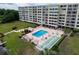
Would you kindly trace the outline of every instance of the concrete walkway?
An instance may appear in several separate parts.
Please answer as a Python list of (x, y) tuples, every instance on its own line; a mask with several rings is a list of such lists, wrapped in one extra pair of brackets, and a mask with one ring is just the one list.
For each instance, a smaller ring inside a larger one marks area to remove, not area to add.
[(7, 35), (14, 32), (21, 32), (25, 30), (26, 29), (27, 29), (26, 27), (25, 29), (15, 30), (9, 31), (11, 32), (4, 33), (4, 35)]

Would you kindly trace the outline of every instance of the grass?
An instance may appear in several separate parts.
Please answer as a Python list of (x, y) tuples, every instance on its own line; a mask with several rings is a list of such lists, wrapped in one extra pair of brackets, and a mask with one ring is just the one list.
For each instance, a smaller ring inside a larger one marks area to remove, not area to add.
[(20, 37), (17, 37), (21, 34), (19, 33), (12, 33), (6, 36), (5, 37), (5, 41), (7, 41), (7, 42), (6, 46), (9, 51), (7, 52), (10, 54), (20, 54), (21, 52), (22, 51), (23, 51), (27, 44), (24, 42), (22, 42), (24, 41), (18, 38)]
[(70, 33), (71, 31), (71, 29), (70, 28), (66, 28), (65, 26), (64, 31), (66, 33)]
[(60, 45), (62, 46), (59, 46), (60, 55), (61, 54), (74, 55), (79, 55), (79, 34), (77, 34), (78, 32), (77, 33), (73, 33), (73, 36), (71, 36), (63, 41)]
[(76, 35), (76, 34), (72, 37), (70, 37), (70, 41), (69, 39), (67, 46), (68, 48), (72, 48), (71, 49), (72, 54), (78, 54), (79, 56), (79, 35)]
[(2, 24), (0, 24), (0, 32), (3, 33), (10, 31), (11, 31), (13, 26), (16, 26), (18, 30), (19, 29), (30, 27), (35, 27), (36, 25), (37, 24), (30, 23), (19, 21), (15, 21), (13, 22)]
[[(30, 50), (33, 51), (32, 53), (35, 53), (34, 49), (32, 47), (34, 46), (31, 43), (25, 42), (23, 40), (18, 37), (20, 35), (20, 33), (12, 33), (7, 35), (7, 36), (5, 36), (5, 41), (7, 41), (6, 47), (7, 47), (8, 50), (8, 52), (10, 55), (17, 55), (18, 54), (20, 55), (20, 54), (23, 54), (25, 50), (27, 52), (26, 50)], [(26, 50), (25, 49), (26, 49)]]
[[(26, 52), (29, 50), (34, 52), (31, 54), (35, 53), (34, 49), (31, 47), (33, 47), (31, 43), (29, 44), (28, 42), (24, 42), (23, 40), (18, 37), (21, 33), (12, 33), (7, 35), (4, 37), (5, 42), (6, 41), (7, 41), (6, 46), (8, 50), (8, 54), (13, 55), (22, 54), (25, 50)], [(16, 21), (14, 22), (2, 24), (0, 24), (0, 32), (3, 33), (10, 31), (11, 31), (13, 26), (16, 26), (17, 28), (18, 29), (30, 27), (35, 27), (36, 25), (37, 24), (28, 23), (26, 22)], [(27, 50), (27, 51), (26, 51), (26, 50)]]
[[(73, 34), (72, 32), (73, 36), (71, 36), (68, 38), (59, 43), (60, 45), (52, 48), (55, 50), (59, 49), (58, 50), (58, 54), (65, 55), (79, 55), (79, 36), (78, 32), (79, 34), (79, 29), (75, 29), (74, 33)], [(64, 28), (64, 32), (67, 34), (71, 32), (71, 29), (69, 28)]]

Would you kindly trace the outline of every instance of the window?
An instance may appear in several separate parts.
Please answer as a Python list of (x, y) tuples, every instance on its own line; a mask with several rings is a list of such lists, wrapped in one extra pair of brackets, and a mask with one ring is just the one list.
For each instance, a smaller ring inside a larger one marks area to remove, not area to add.
[(70, 7), (72, 7), (72, 5), (67, 5)]
[(39, 15), (38, 18), (41, 18)]
[(60, 22), (64, 22), (64, 20), (59, 20)]
[(62, 5), (59, 7), (66, 7), (66, 5)]
[(72, 8), (68, 8), (68, 10), (72, 10)]
[(65, 14), (61, 14), (58, 16), (65, 16)]
[(41, 11), (38, 11), (38, 13), (41, 13)]
[(49, 17), (44, 17), (47, 19)]
[(60, 23), (63, 25), (64, 25), (64, 23)]
[(72, 12), (70, 11), (66, 12), (69, 14)]
[(59, 17), (59, 19), (66, 19), (63, 17)]
[(76, 4), (74, 5), (73, 6), (73, 7), (77, 7), (79, 5)]
[(49, 20), (49, 22), (52, 22), (54, 20)]
[(76, 23), (79, 24), (79, 22)]
[(58, 10), (58, 8), (50, 8), (50, 10)]
[(71, 23), (76, 23), (73, 21), (71, 21)]
[(63, 7), (63, 5), (59, 6), (62, 7)]
[(76, 26), (79, 27), (79, 25)]
[(65, 7), (66, 7), (66, 5), (62, 5)]
[(58, 10), (58, 8), (55, 8), (55, 10)]
[(38, 6), (38, 8), (41, 8), (41, 6)]
[(48, 14), (45, 14), (45, 16), (48, 16)]
[(71, 22), (67, 21), (65, 22), (69, 23)]
[(67, 15), (67, 17), (71, 17), (71, 15)]
[(65, 24), (68, 26), (69, 26), (69, 24)]
[(73, 10), (77, 10), (77, 8), (73, 8)]
[(59, 15), (51, 14), (48, 16), (57, 16)]
[(54, 8), (50, 8), (50, 10), (54, 10)]
[(52, 17), (49, 17), (49, 19), (52, 19)]
[(42, 14), (37, 14), (40, 15)]
[(64, 10), (66, 10), (66, 8), (61, 9)]
[(75, 18), (72, 18), (72, 20), (75, 20)]
[(59, 12), (51, 11), (48, 13), (57, 13)]
[(35, 15), (37, 15), (36, 13)]
[(32, 17), (31, 15), (30, 17)]
[(72, 15), (72, 17), (76, 17), (76, 15)]
[(49, 19), (59, 19), (54, 17), (53, 17), (49, 17)]
[(75, 14), (78, 12), (74, 11), (71, 13)]
[(78, 19), (79, 21), (79, 18)]
[(40, 10), (42, 9), (37, 9)]
[(74, 26), (72, 23), (71, 26)]

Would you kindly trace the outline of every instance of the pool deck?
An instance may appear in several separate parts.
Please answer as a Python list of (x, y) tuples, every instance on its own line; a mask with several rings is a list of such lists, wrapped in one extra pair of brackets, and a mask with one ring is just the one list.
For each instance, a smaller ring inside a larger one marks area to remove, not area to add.
[[(53, 36), (57, 35), (56, 36), (58, 35), (59, 37), (57, 38), (60, 38), (63, 33), (64, 35), (64, 32), (60, 30), (51, 29), (44, 27), (40, 26), (35, 28), (34, 28), (31, 33), (29, 33), (23, 36), (23, 38), (27, 40), (28, 41), (30, 41), (34, 43), (35, 45), (36, 43), (36, 47), (39, 49), (40, 49), (39, 46), (44, 46), (42, 47), (46, 46), (46, 43), (45, 42), (49, 43), (48, 42), (49, 41), (50, 42), (50, 40), (53, 42), (56, 40), (59, 40), (57, 39), (54, 40), (53, 38), (52, 40)], [(44, 34), (43, 36), (37, 37), (32, 35), (32, 34), (37, 32), (38, 31), (40, 30), (44, 30), (48, 32), (49, 33)], [(47, 45), (48, 47), (49, 45), (49, 44)], [(49, 39), (50, 37), (51, 39)], [(51, 44), (52, 44), (51, 42), (50, 45)]]

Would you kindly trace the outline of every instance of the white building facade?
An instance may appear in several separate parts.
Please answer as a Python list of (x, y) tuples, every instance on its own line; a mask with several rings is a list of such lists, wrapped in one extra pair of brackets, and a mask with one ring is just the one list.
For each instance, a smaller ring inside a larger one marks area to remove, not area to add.
[(46, 5), (32, 6), (19, 7), (19, 17), (21, 21), (34, 22), (32, 23), (42, 24), (50, 26), (58, 27), (59, 26), (63, 26), (72, 28), (76, 28), (79, 29), (79, 4), (53, 4), (51, 5)]

